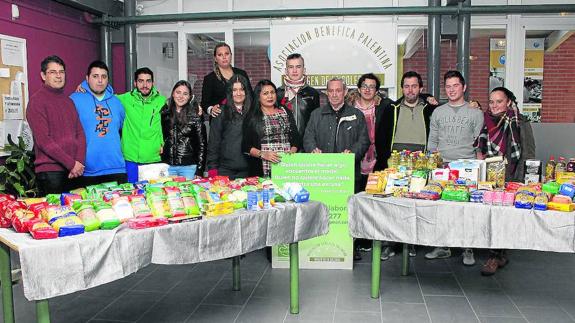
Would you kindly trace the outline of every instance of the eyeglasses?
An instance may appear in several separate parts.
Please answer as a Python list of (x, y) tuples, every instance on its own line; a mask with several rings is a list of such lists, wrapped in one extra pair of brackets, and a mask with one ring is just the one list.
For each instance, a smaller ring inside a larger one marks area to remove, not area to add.
[(361, 89), (366, 90), (375, 90), (376, 88), (376, 86), (374, 85), (369, 85), (363, 84), (361, 87)]
[(59, 75), (57, 74), (65, 75), (65, 70), (50, 70), (46, 72), (46, 74), (53, 75)]

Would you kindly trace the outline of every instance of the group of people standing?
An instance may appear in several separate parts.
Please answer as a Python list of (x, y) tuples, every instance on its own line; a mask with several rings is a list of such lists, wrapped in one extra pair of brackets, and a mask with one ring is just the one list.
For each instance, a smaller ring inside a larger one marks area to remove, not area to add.
[[(108, 181), (135, 182), (138, 178), (138, 166), (162, 161), (170, 165), (169, 174), (188, 177), (219, 174), (234, 178), (271, 175), (271, 164), (281, 161), (281, 153), (351, 153), (355, 155), (355, 193), (364, 189), (369, 172), (385, 169), (392, 150), (439, 151), (446, 162), (463, 158), (481, 158), (502, 155), (508, 160), (507, 180), (523, 179), (523, 160), (534, 157), (534, 141), (530, 126), (519, 113), (513, 93), (502, 87), (492, 89), (489, 100), (489, 108), (484, 112), (470, 105), (464, 98), (466, 86), (463, 76), (457, 71), (449, 71), (443, 77), (448, 102), (440, 107), (433, 96), (422, 93), (423, 83), (421, 76), (413, 71), (406, 72), (401, 78), (402, 96), (396, 102), (379, 94), (380, 81), (373, 73), (364, 74), (358, 80), (356, 90), (348, 90), (344, 79), (332, 78), (326, 84), (327, 105), (320, 107), (320, 93), (307, 83), (304, 58), (295, 52), (287, 57), (283, 85), (278, 88), (271, 80), (259, 80), (253, 90), (246, 72), (233, 66), (231, 48), (223, 42), (214, 48), (214, 70), (204, 77), (201, 104), (196, 100), (190, 82), (183, 80), (176, 82), (167, 101), (154, 87), (154, 74), (148, 67), (139, 68), (134, 75), (134, 90), (123, 94), (115, 94), (108, 81), (108, 67), (101, 61), (92, 62), (88, 68), (85, 79), (70, 97), (63, 93), (66, 77), (65, 64), (58, 56), (49, 56), (41, 62), (42, 88), (31, 97), (26, 116), (33, 133), (37, 179), (42, 194), (59, 193), (74, 188)], [(481, 271), (489, 275), (506, 264), (505, 253), (496, 251)], [(437, 248), (425, 256), (430, 259), (450, 257), (450, 249)], [(464, 264), (474, 264), (473, 253), (468, 249), (464, 253)], [(390, 245), (382, 254), (382, 261), (394, 254)], [(209, 141), (205, 123), (209, 118)]]

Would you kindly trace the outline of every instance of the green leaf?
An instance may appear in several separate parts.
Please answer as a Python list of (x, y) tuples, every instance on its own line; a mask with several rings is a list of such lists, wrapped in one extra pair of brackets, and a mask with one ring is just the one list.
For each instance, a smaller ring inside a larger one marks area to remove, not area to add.
[(19, 140), (18, 144), (19, 148), (23, 151), (25, 151), (26, 146), (22, 136), (18, 136), (18, 142)]
[(25, 192), (25, 190), (21, 184), (19, 183), (14, 183), (14, 185), (13, 185), (17, 192), (18, 192), (19, 196), (24, 196)]
[(19, 173), (23, 172), (25, 168), (25, 164), (24, 160), (21, 159), (17, 161), (17, 170)]
[(5, 192), (6, 188), (5, 190), (6, 186), (4, 184), (0, 184), (0, 192)]

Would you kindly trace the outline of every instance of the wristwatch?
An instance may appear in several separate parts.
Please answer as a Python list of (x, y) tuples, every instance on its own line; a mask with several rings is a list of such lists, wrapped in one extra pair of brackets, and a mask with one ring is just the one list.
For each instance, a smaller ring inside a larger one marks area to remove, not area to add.
[(258, 158), (262, 159), (262, 152), (260, 149), (259, 152), (257, 156)]

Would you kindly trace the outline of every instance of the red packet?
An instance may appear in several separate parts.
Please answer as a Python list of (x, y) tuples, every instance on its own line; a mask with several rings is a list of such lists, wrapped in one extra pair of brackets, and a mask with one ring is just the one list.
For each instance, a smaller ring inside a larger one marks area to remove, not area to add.
[(33, 238), (36, 239), (50, 239), (57, 238), (58, 236), (58, 232), (44, 221), (40, 219), (38, 219), (29, 224), (29, 231)]

